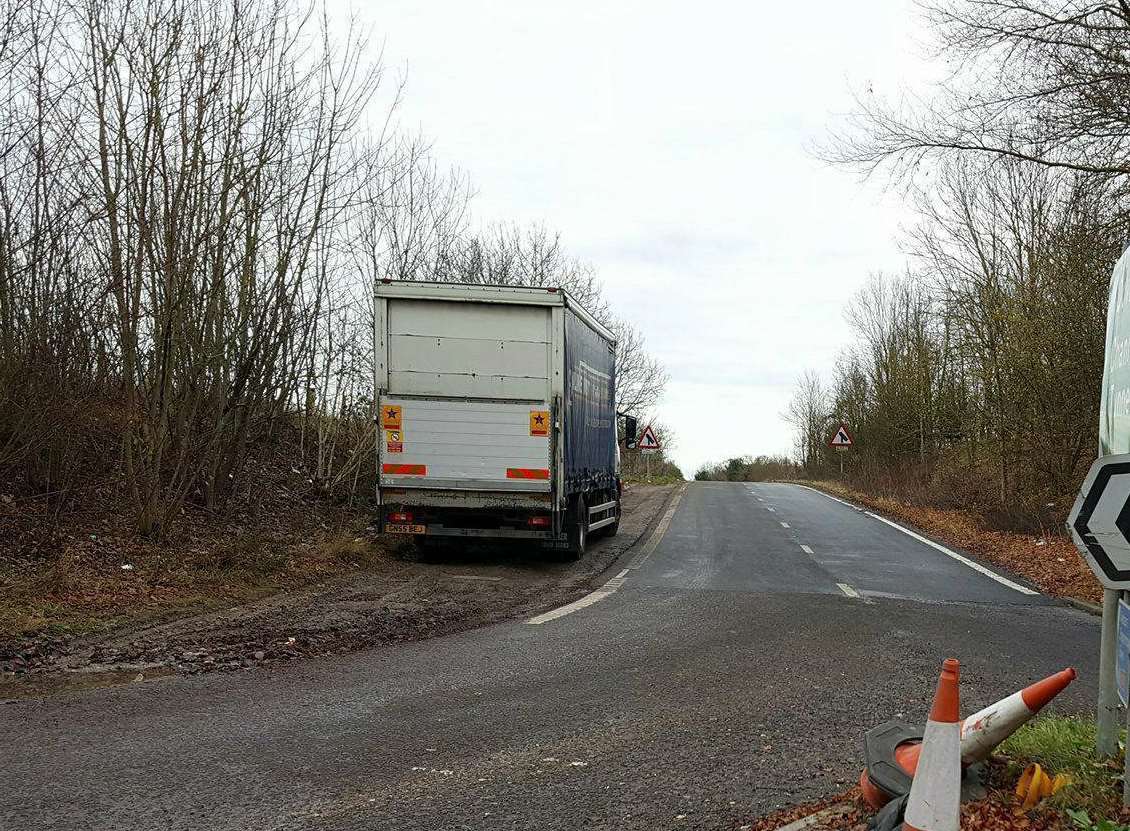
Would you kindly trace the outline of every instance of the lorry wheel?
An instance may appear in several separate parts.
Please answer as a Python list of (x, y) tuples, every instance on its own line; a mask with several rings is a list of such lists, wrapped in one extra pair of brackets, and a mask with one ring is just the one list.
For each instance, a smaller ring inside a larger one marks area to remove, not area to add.
[(588, 521), (587, 508), (583, 499), (577, 498), (576, 507), (569, 529), (569, 546), (567, 550), (567, 559), (576, 561), (582, 558), (587, 547), (588, 529)]

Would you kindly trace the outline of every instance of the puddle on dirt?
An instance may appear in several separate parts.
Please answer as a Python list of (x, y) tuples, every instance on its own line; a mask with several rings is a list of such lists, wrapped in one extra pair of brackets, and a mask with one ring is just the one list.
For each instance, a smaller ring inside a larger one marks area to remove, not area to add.
[(502, 581), (503, 577), (472, 574), (456, 574), (445, 572), (444, 576), (451, 579), (473, 581), (498, 582)]
[(0, 702), (38, 698), (60, 693), (143, 682), (176, 674), (175, 668), (156, 666), (143, 669), (74, 672), (0, 677)]

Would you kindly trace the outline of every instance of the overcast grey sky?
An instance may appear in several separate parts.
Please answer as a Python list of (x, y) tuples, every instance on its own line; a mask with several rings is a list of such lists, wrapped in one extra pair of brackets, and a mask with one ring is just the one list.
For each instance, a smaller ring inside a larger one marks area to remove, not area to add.
[(359, 16), (384, 43), (387, 67), (406, 76), (405, 97), (396, 122), (430, 137), (438, 160), (466, 170), (476, 186), (475, 222), (539, 222), (559, 231), (569, 252), (594, 263), (618, 313), (637, 324), (672, 379), (658, 414), (678, 435), (674, 457), (688, 476), (702, 463), (735, 455), (790, 452), (791, 430), (781, 417), (797, 376), (807, 368), (826, 370), (850, 337), (842, 307), (872, 271), (902, 269), (896, 230), (906, 220), (897, 196), (815, 159), (810, 151), (851, 107), (851, 89), (891, 93), (933, 71), (923, 58), (921, 21), (909, 0), (858, 3), (664, 2), (397, 0), (360, 8)]

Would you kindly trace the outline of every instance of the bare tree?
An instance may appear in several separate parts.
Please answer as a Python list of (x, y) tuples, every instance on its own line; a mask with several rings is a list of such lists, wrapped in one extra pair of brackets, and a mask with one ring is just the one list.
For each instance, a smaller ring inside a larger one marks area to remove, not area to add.
[(819, 376), (813, 372), (809, 371), (802, 374), (795, 389), (784, 416), (795, 429), (797, 456), (801, 466), (811, 471), (818, 469), (821, 454), (830, 417), (825, 386)]
[(274, 442), (294, 440), (294, 463), (320, 491), (351, 497), (366, 489), (375, 445), (370, 374), (373, 284), (382, 279), (433, 279), (565, 287), (621, 333), (622, 394), (644, 410), (657, 400), (664, 377), (634, 328), (612, 320), (594, 271), (565, 253), (556, 234), (501, 225), (476, 236), (468, 233), (471, 187), (463, 174), (441, 169), (422, 138), (397, 133), (390, 116), (370, 112), (383, 73), (358, 32), (331, 40), (329, 20), (292, 0), (151, 0), (130, 5), (119, 0), (30, 0), (0, 6), (0, 66), (9, 82), (0, 89), (0, 475), (32, 493), (50, 495), (60, 509), (81, 489), (118, 488), (144, 533), (165, 534), (188, 501), (210, 511), (224, 511), (234, 495), (254, 492), (247, 462)]
[(908, 95), (898, 102), (883, 101), (870, 93), (857, 96), (856, 131), (842, 135), (828, 156), (872, 170), (889, 161), (899, 175), (911, 174), (933, 156), (966, 153), (1030, 162), (1053, 168), (1122, 179), (1130, 172), (1130, 115), (1124, 103), (1130, 91), (1130, 62), (1125, 47), (1130, 38), (1130, 6), (1119, 2), (1053, 2), (1046, 0), (954, 0), (926, 6), (927, 17), (938, 40), (938, 53), (955, 70), (928, 94)]

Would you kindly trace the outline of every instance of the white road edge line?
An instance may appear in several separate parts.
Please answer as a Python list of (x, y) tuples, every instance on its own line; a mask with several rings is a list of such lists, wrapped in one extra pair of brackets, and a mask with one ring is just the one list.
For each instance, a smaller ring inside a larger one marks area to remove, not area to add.
[(797, 485), (814, 492), (847, 506), (866, 515), (883, 522), (960, 562), (1005, 586), (1026, 595), (1039, 595), (1040, 593), (1014, 582), (946, 547), (910, 530), (895, 522), (851, 503), (806, 485)]
[(882, 516), (869, 511), (864, 511), (865, 515), (885, 523), (899, 530), (917, 540), (939, 551), (997, 582), (1020, 593), (1028, 595), (1037, 595), (1041, 593), (1010, 580), (956, 552)]
[(592, 605), (614, 593), (615, 589), (601, 588), (571, 603), (529, 619), (525, 622), (530, 625), (539, 625), (551, 621)]
[(851, 508), (856, 511), (865, 512), (863, 508), (847, 501), (836, 497), (818, 489), (805, 485), (796, 484), (800, 487), (804, 488), (832, 500)]
[(843, 583), (837, 583), (837, 585), (846, 596), (853, 598), (859, 598), (860, 594), (851, 586)]
[(805, 553), (810, 555), (814, 555), (813, 549), (808, 546), (804, 544), (799, 545)]
[(675, 496), (645, 547), (628, 566), (598, 589), (570, 603), (531, 618), (524, 622), (528, 625), (539, 625), (554, 620), (590, 606), (613, 594), (624, 584), (631, 569), (638, 567), (655, 548), (664, 535), (685, 490), (685, 484)]

